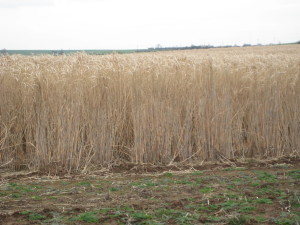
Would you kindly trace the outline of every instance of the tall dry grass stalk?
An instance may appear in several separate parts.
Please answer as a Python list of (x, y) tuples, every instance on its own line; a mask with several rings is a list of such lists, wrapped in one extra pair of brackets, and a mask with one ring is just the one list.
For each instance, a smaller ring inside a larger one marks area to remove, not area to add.
[(166, 164), (179, 161), (204, 160), (215, 160), (223, 157), (230, 158), (253, 157), (276, 157), (300, 152), (300, 45), (287, 46), (219, 49), (121, 55), (91, 56), (83, 54), (77, 54), (69, 56), (0, 56), (0, 165), (8, 165), (19, 168), (25, 165), (35, 169), (46, 169), (55, 165), (68, 172), (85, 170), (92, 165), (106, 166), (121, 160), (136, 163)]

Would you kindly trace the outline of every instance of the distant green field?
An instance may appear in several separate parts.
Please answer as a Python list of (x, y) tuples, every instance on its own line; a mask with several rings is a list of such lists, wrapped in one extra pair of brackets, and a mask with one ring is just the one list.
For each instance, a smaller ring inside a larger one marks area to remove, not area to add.
[(147, 51), (145, 50), (6, 50), (6, 54), (7, 53), (10, 55), (16, 54), (27, 55), (34, 55), (49, 54), (53, 54), (57, 55), (62, 54), (70, 54), (80, 52), (84, 52), (88, 54), (102, 55), (106, 54), (110, 54), (114, 52), (116, 52), (122, 54), (138, 52), (143, 51)]

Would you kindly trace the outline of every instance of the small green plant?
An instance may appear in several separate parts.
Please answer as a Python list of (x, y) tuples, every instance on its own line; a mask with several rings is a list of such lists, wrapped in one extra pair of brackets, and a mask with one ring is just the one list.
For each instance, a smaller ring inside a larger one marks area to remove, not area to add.
[(214, 191), (214, 188), (209, 187), (205, 187), (199, 190), (201, 193), (208, 193)]
[(189, 184), (189, 185), (193, 184), (193, 182), (188, 180), (178, 180), (173, 183), (178, 184), (185, 184), (183, 185)]
[(240, 204), (238, 202), (231, 200), (225, 202), (220, 204), (224, 210), (228, 210), (230, 209), (237, 208)]
[(96, 212), (103, 214), (104, 214), (110, 211), (112, 209), (108, 208), (102, 208)]
[(257, 203), (262, 204), (272, 204), (272, 200), (267, 198), (260, 198), (256, 200)]
[(251, 186), (256, 187), (260, 185), (262, 183), (258, 182), (253, 182), (251, 185)]
[(48, 199), (56, 200), (58, 198), (55, 196), (48, 196)]
[(130, 214), (131, 217), (137, 220), (145, 220), (152, 219), (152, 216), (147, 214), (148, 213), (140, 212), (137, 212)]
[(59, 182), (63, 185), (67, 185), (71, 184), (71, 182), (63, 181)]
[(257, 210), (256, 209), (256, 207), (252, 206), (244, 206), (240, 208), (239, 211), (242, 212), (249, 212)]
[(255, 218), (256, 222), (260, 223), (264, 223), (268, 221), (269, 220), (264, 217), (260, 216), (256, 216)]
[(84, 186), (88, 187), (91, 186), (91, 183), (86, 181), (81, 181), (83, 182), (79, 182), (78, 185), (80, 186)]
[(32, 220), (42, 220), (46, 219), (46, 216), (42, 215), (38, 213), (31, 213), (33, 214), (29, 214), (29, 219)]
[(152, 187), (160, 185), (158, 183), (154, 183), (154, 182), (150, 180), (151, 181), (147, 181), (144, 185), (143, 183), (141, 186)]
[(214, 216), (208, 216), (207, 219), (208, 220), (212, 222), (218, 222), (222, 220), (222, 218)]
[(203, 181), (203, 179), (201, 178), (196, 178), (195, 180), (195, 184), (201, 184)]
[(8, 186), (11, 187), (18, 187), (20, 185), (16, 183), (9, 183)]
[(165, 177), (172, 177), (174, 175), (172, 173), (168, 172), (167, 172), (162, 175)]
[(26, 211), (19, 212), (19, 214), (24, 215), (28, 215), (32, 213), (32, 211), (30, 210)]
[(300, 170), (293, 170), (288, 172), (288, 176), (292, 177), (294, 179), (300, 179)]
[(194, 224), (194, 220), (195, 221), (200, 217), (196, 214), (192, 214), (181, 212), (176, 219), (177, 223), (181, 225), (189, 225), (187, 224), (191, 225)]
[(116, 187), (111, 187), (109, 190), (112, 192), (118, 191), (120, 189)]
[(203, 173), (202, 171), (201, 171), (195, 171), (191, 174), (197, 176), (204, 174)]
[(21, 198), (22, 196), (22, 194), (18, 193), (12, 193), (10, 196), (13, 198)]
[(275, 182), (277, 180), (277, 176), (266, 172), (264, 171), (257, 171), (256, 173), (258, 177), (259, 180), (270, 182)]
[(227, 185), (227, 189), (235, 189), (237, 187), (234, 185)]
[(95, 212), (88, 212), (81, 214), (74, 219), (74, 220), (79, 221), (81, 221), (89, 223), (95, 223), (99, 222), (99, 218), (95, 216)]

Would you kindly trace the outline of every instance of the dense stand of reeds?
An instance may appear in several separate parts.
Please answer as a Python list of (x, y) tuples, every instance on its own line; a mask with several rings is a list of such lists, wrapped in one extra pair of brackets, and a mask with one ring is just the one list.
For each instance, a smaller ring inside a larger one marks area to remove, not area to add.
[(32, 169), (42, 169), (57, 166), (68, 172), (84, 171), (91, 166), (107, 166), (120, 161), (139, 163), (166, 164), (177, 162), (188, 162), (194, 160), (212, 160), (248, 157), (277, 157), (293, 153), (300, 154), (300, 45), (287, 46), (259, 47), (202, 50), (119, 55), (93, 56), (82, 54), (66, 56), (21, 56), (17, 55), (0, 57), (0, 166), (13, 166), (17, 169), (26, 166)]

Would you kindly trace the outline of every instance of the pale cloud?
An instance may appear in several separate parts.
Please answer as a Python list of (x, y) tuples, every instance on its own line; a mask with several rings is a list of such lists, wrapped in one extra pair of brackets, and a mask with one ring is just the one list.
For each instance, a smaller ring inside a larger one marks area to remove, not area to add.
[(54, 3), (54, 1), (52, 0), (0, 0), (0, 8), (12, 8), (25, 7), (46, 6), (53, 5)]
[[(242, 0), (212, 0), (208, 1), (196, 0), (52, 0), (0, 0), (0, 48), (15, 49), (80, 49), (143, 48), (152, 47), (158, 44), (165, 46), (181, 46), (207, 44), (219, 45), (223, 44), (264, 43), (291, 42), (300, 40), (300, 0), (254, 0), (250, 1)], [(4, 3), (14, 5), (15, 8), (3, 8)]]

